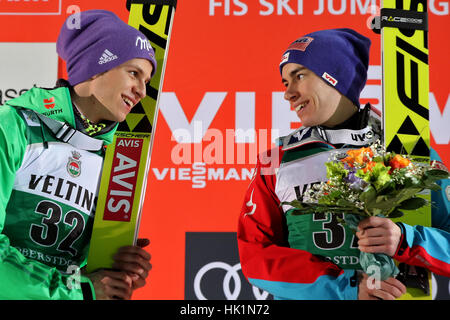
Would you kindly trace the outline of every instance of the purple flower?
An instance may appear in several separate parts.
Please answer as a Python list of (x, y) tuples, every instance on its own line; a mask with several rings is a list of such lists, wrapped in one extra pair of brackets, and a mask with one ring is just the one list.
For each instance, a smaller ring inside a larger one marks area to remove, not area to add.
[(345, 182), (349, 184), (350, 188), (354, 190), (362, 190), (367, 186), (367, 182), (360, 178), (356, 176), (356, 169), (350, 167), (345, 164), (343, 165), (346, 166), (346, 170), (348, 170), (348, 174), (344, 179)]

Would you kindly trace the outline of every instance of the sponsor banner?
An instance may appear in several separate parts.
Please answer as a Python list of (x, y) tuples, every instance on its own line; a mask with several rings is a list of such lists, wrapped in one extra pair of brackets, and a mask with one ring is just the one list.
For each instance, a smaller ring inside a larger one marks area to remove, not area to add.
[(61, 14), (61, 6), (62, 0), (2, 0), (0, 3), (0, 15), (57, 15)]
[(249, 284), (242, 273), (238, 254), (236, 233), (232, 232), (186, 232), (185, 290), (185, 300), (259, 300), (274, 299), (268, 293)]
[(5, 102), (22, 94), (34, 86), (45, 87), (53, 87), (57, 79), (58, 56), (57, 56), (55, 43), (4, 43), (0, 42), (0, 105), (3, 105)]
[[(47, 152), (43, 152), (43, 145), (38, 143), (31, 145), (28, 149), (27, 157), (24, 158), (23, 165), (17, 172), (18, 180), (23, 183), (15, 183), (14, 187), (16, 190), (48, 198), (66, 205), (73, 206), (85, 214), (91, 215), (94, 211), (97, 193), (97, 182), (91, 179), (99, 174), (102, 159), (98, 156), (83, 150), (76, 151), (68, 145), (57, 142), (49, 142), (46, 148)], [(52, 172), (52, 175), (42, 175), (41, 172)], [(88, 166), (84, 163), (90, 163), (93, 165)]]

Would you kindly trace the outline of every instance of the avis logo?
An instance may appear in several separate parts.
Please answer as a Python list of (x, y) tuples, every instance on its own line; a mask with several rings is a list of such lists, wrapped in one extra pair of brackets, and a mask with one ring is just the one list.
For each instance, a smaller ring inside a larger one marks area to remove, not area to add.
[(117, 138), (113, 161), (106, 202), (106, 207), (104, 213), (103, 219), (113, 221), (130, 221), (131, 217), (133, 201), (137, 182), (137, 176), (142, 148), (142, 139), (137, 139)]

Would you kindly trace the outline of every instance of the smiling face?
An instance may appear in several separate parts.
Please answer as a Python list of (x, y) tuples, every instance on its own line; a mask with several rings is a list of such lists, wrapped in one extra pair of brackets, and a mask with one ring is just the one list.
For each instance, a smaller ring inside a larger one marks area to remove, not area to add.
[(103, 120), (108, 120), (121, 122), (125, 120), (126, 116), (139, 101), (146, 96), (146, 83), (149, 81), (153, 66), (147, 59), (135, 58), (124, 63), (104, 73), (94, 76), (90, 81), (89, 87), (90, 95), (94, 102), (89, 108), (86, 108), (83, 113), (94, 123)]
[(312, 71), (299, 64), (293, 63), (287, 63), (282, 70), (282, 82), (286, 88), (284, 97), (295, 111), (302, 122), (303, 126), (309, 127), (313, 126), (322, 125), (331, 127), (337, 124), (334, 116), (341, 100), (342, 95), (334, 88), (328, 85)]

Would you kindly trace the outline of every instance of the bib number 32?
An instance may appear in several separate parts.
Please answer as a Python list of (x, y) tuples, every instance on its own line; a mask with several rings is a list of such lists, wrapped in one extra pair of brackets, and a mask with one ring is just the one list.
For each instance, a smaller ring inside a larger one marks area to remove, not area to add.
[(78, 251), (72, 247), (73, 243), (81, 237), (85, 227), (85, 222), (83, 217), (79, 212), (72, 210), (63, 215), (63, 211), (59, 205), (50, 201), (46, 200), (39, 202), (34, 212), (42, 216), (40, 224), (32, 224), (30, 230), (30, 236), (33, 241), (38, 244), (45, 247), (53, 247), (58, 241), (61, 226), (59, 222), (63, 221), (63, 223), (71, 228), (69, 232), (58, 244), (57, 249), (58, 251), (67, 252), (73, 256), (77, 255)]

